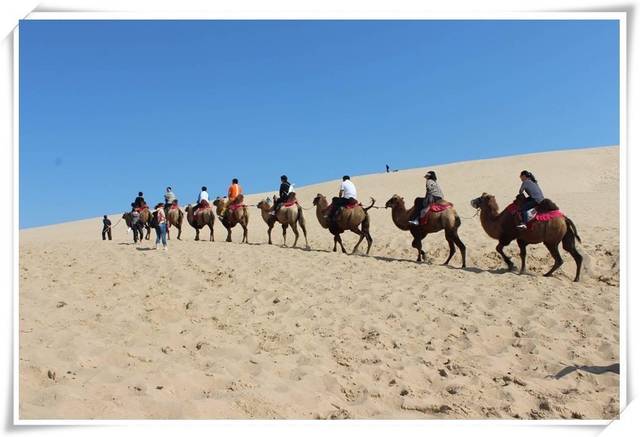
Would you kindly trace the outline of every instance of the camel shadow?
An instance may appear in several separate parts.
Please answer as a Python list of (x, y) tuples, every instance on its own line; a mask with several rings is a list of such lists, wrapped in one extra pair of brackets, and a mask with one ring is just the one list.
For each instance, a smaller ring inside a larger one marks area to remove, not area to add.
[(620, 367), (619, 363), (615, 363), (608, 366), (590, 366), (584, 365), (580, 366), (578, 365), (568, 366), (564, 368), (554, 375), (548, 375), (547, 378), (559, 379), (569, 374), (579, 370), (598, 375), (603, 374), (607, 372), (611, 372), (620, 375)]
[(141, 251), (149, 251), (153, 250), (153, 251), (157, 250), (156, 248), (152, 247), (136, 247), (136, 250)]

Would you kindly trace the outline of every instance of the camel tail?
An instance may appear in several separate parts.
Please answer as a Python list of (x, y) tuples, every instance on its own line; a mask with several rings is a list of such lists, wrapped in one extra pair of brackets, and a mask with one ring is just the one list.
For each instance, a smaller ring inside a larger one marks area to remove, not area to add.
[(569, 229), (574, 235), (577, 240), (581, 243), (582, 243), (581, 239), (578, 234), (577, 229), (575, 225), (571, 219), (567, 217), (565, 217), (565, 219), (569, 227)]
[(369, 207), (364, 208), (365, 213), (366, 212), (373, 207), (375, 203), (375, 199), (371, 197), (370, 200), (371, 198), (371, 205), (367, 206)]

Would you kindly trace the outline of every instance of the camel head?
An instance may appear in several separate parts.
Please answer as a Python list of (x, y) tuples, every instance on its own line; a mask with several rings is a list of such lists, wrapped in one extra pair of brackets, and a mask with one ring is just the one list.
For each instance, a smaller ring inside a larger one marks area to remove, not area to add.
[(266, 211), (270, 210), (272, 205), (271, 200), (268, 196), (266, 199), (262, 200), (256, 205), (258, 209), (265, 211)]
[(404, 198), (396, 194), (395, 194), (385, 203), (385, 208), (392, 208), (401, 204), (404, 205)]
[(225, 199), (219, 196), (211, 203), (216, 206), (220, 205), (221, 201), (222, 201)]
[(481, 196), (470, 201), (471, 206), (476, 209), (482, 208), (488, 206), (492, 207), (497, 209), (497, 205), (495, 200), (495, 196), (483, 192)]
[(313, 200), (313, 205), (316, 206), (320, 203), (321, 200), (325, 200), (326, 201), (325, 197), (321, 194), (319, 192)]

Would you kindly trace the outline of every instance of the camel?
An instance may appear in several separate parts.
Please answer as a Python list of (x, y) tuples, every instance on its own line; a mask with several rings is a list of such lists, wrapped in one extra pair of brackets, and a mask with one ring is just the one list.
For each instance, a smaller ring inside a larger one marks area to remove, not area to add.
[[(271, 233), (276, 221), (282, 225), (284, 245), (286, 248), (286, 230), (289, 225), (296, 236), (292, 247), (296, 247), (299, 236), (297, 227), (299, 224), (304, 234), (305, 242), (305, 248), (309, 248), (305, 221), (302, 208), (297, 202), (289, 206), (284, 205), (280, 208), (275, 216), (269, 214), (272, 209), (272, 204), (269, 198), (260, 201), (256, 207), (261, 210), (261, 215), (263, 219), (268, 226), (268, 244), (272, 244)], [(293, 194), (288, 198), (287, 204), (295, 200), (295, 194)]]
[(200, 229), (204, 228), (204, 226), (208, 226), (210, 230), (210, 241), (214, 241), (214, 229), (215, 215), (213, 210), (211, 207), (204, 209), (201, 206), (194, 214), (193, 210), (194, 206), (189, 204), (185, 209), (187, 216), (187, 221), (196, 231), (195, 241), (199, 241), (199, 235)]
[(328, 218), (325, 217), (326, 211), (330, 205), (327, 200), (322, 194), (318, 193), (313, 201), (313, 205), (316, 206), (316, 215), (319, 222), (322, 227), (328, 229), (334, 236), (334, 244), (333, 251), (336, 252), (339, 243), (343, 253), (346, 253), (340, 234), (346, 230), (350, 230), (360, 236), (351, 253), (355, 253), (363, 239), (367, 238), (367, 249), (366, 253), (368, 256), (372, 243), (372, 238), (369, 231), (370, 221), (368, 211), (375, 205), (375, 199), (371, 198), (371, 205), (365, 208), (360, 204), (352, 208), (342, 208), (337, 217), (335, 224), (330, 223)]
[(500, 212), (494, 195), (484, 193), (479, 197), (471, 201), (471, 206), (480, 210), (480, 218), (482, 227), (489, 236), (500, 241), (495, 250), (501, 255), (509, 270), (515, 269), (514, 262), (503, 252), (503, 248), (516, 238), (520, 251), (521, 265), (520, 274), (525, 273), (526, 245), (544, 243), (554, 259), (554, 265), (544, 276), (549, 278), (563, 263), (558, 248), (560, 241), (565, 250), (571, 254), (575, 261), (577, 267), (574, 282), (578, 282), (580, 278), (580, 272), (583, 258), (576, 248), (576, 240), (581, 241), (574, 223), (568, 217), (560, 216), (544, 222), (535, 221), (527, 229), (520, 230), (516, 228), (516, 216), (507, 209)]
[(248, 243), (248, 225), (249, 217), (246, 205), (242, 204), (243, 200), (243, 196), (239, 195), (232, 205), (226, 206), (226, 198), (218, 197), (213, 203), (216, 207), (216, 213), (224, 227), (227, 229), (228, 234), (225, 242), (232, 242), (231, 230), (236, 224), (240, 224), (243, 230), (243, 235), (242, 242)]
[(443, 265), (447, 265), (454, 255), (456, 251), (456, 246), (459, 248), (462, 256), (462, 268), (466, 268), (466, 247), (460, 239), (458, 235), (458, 229), (462, 222), (453, 206), (440, 212), (428, 212), (427, 223), (418, 225), (411, 225), (407, 222), (414, 214), (414, 207), (408, 210), (405, 208), (404, 198), (394, 194), (386, 203), (385, 208), (391, 208), (392, 220), (397, 227), (402, 230), (408, 230), (413, 237), (412, 246), (418, 250), (418, 257), (415, 262), (426, 261), (425, 253), (422, 249), (422, 241), (428, 234), (438, 232), (444, 230), (446, 239), (449, 245), (449, 255)]
[(184, 217), (183, 211), (179, 208), (168, 208), (166, 216), (168, 224), (167, 231), (167, 236), (170, 240), (170, 227), (175, 226), (178, 230), (177, 240), (180, 240), (181, 234), (181, 230)]
[[(143, 239), (149, 240), (150, 239), (151, 227), (150, 223), (152, 218), (152, 214), (148, 207), (146, 207), (139, 211), (139, 219), (143, 226), (146, 231), (146, 235)], [(126, 222), (128, 227), (131, 228), (131, 212), (125, 212), (122, 217)], [(140, 241), (142, 240), (142, 236), (141, 234)], [(139, 231), (142, 233), (142, 230)]]
[(128, 228), (132, 229), (133, 234), (132, 235), (134, 239), (134, 243), (138, 241), (142, 242), (144, 235), (143, 228), (141, 227), (132, 228), (132, 215), (131, 211), (129, 211), (124, 213), (123, 212), (122, 219), (124, 219), (126, 224)]

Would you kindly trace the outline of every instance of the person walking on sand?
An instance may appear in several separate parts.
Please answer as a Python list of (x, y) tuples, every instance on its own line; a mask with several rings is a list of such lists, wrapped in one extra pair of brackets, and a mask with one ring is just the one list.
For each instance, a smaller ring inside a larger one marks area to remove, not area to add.
[(106, 241), (106, 236), (108, 236), (108, 240), (112, 240), (112, 236), (111, 227), (112, 223), (111, 222), (106, 215), (103, 216), (103, 220), (102, 239)]
[(155, 207), (153, 214), (156, 234), (156, 249), (160, 249), (160, 243), (162, 240), (163, 248), (164, 250), (168, 250), (167, 241), (167, 222), (163, 203), (158, 203)]
[(390, 172), (390, 168), (388, 164), (386, 164), (386, 173), (389, 173)]
[(132, 210), (131, 213), (131, 228), (133, 232), (134, 244), (138, 243), (138, 237), (140, 237), (140, 242), (142, 242), (144, 225), (140, 219), (140, 214), (135, 205), (135, 203), (131, 203)]

